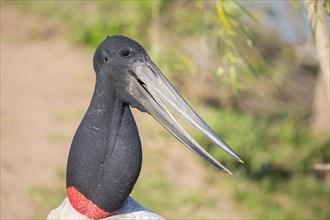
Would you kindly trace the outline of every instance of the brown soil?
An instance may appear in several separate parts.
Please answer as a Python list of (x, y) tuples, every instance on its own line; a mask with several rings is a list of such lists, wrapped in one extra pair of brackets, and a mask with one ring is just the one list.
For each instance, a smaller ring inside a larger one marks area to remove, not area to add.
[(2, 5), (1, 10), (1, 219), (7, 219), (26, 218), (36, 212), (28, 192), (29, 187), (42, 184), (51, 185), (54, 180), (55, 170), (65, 166), (70, 143), (70, 138), (60, 141), (56, 141), (56, 135), (68, 134), (72, 136), (80, 119), (75, 119), (70, 123), (64, 124), (56, 122), (56, 114), (64, 109), (87, 108), (88, 100), (92, 92), (93, 81), (92, 68), (90, 54), (83, 50), (68, 45), (58, 38), (56, 33), (42, 35), (54, 27), (52, 23), (43, 22), (34, 17), (26, 17), (10, 7)]
[[(60, 26), (49, 21), (44, 21), (37, 17), (20, 13), (15, 9), (1, 3), (1, 219), (27, 219), (35, 213), (37, 208), (29, 193), (29, 187), (41, 185), (51, 186), (55, 184), (54, 172), (65, 167), (69, 148), (72, 137), (88, 104), (93, 91), (94, 79), (92, 65), (92, 52), (81, 49), (68, 44), (62, 39)], [(183, 188), (201, 188), (202, 184), (200, 180), (205, 174), (196, 156), (188, 151), (173, 139), (155, 146), (144, 138), (149, 135), (145, 128), (140, 128), (140, 134), (146, 151), (158, 148), (163, 148), (167, 159), (163, 159), (162, 169), (168, 178)], [(197, 216), (193, 213), (187, 213), (186, 217), (195, 218), (202, 216), (206, 218), (249, 218), (249, 214), (236, 205), (231, 197), (223, 190), (210, 189), (206, 192), (224, 202), (215, 204), (213, 213), (201, 213)], [(157, 130), (162, 129), (148, 115), (135, 112), (138, 126), (148, 121)]]

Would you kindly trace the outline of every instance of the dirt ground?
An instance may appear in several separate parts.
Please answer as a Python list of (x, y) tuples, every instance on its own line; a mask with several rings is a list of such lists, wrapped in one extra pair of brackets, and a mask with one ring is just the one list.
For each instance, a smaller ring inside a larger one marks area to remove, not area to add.
[(13, 9), (2, 5), (1, 10), (1, 219), (8, 219), (25, 218), (32, 215), (35, 209), (28, 194), (29, 187), (40, 184), (52, 184), (55, 170), (65, 166), (70, 143), (70, 139), (59, 142), (51, 140), (58, 134), (73, 134), (78, 123), (73, 122), (66, 124), (56, 123), (56, 113), (62, 109), (75, 108), (84, 108), (88, 105), (88, 101), (93, 89), (93, 78), (92, 71), (91, 54), (83, 50), (68, 45), (59, 39), (60, 30), (53, 30), (54, 33), (46, 34), (54, 28), (52, 23), (47, 24), (33, 17), (25, 17)]
[[(92, 51), (85, 50), (68, 44), (62, 37), (61, 27), (50, 21), (44, 21), (37, 17), (23, 14), (1, 2), (1, 215), (1, 219), (28, 219), (37, 209), (29, 194), (29, 187), (37, 185), (53, 186), (55, 179), (54, 174), (59, 169), (65, 169), (69, 147), (72, 137), (90, 100), (93, 91), (94, 79), (92, 64)], [(204, 174), (200, 167), (201, 163), (194, 163), (197, 158), (177, 143), (166, 145), (166, 154), (172, 159), (166, 159), (163, 166), (165, 173), (170, 179), (183, 186), (199, 187), (198, 179)], [(216, 206), (214, 213), (205, 215), (208, 218), (249, 218), (249, 214), (236, 205), (224, 191), (219, 197), (224, 202)], [(151, 143), (143, 140), (147, 133), (145, 129), (141, 129), (141, 138), (144, 145), (144, 149), (153, 147)], [(140, 121), (145, 120), (152, 121), (150, 117), (134, 112), (137, 116), (138, 126)], [(157, 128), (162, 129), (157, 124)]]

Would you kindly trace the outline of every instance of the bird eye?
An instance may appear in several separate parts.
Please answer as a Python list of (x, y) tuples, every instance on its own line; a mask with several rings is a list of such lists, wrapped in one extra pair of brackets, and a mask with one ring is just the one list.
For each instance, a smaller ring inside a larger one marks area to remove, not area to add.
[(120, 50), (120, 54), (123, 58), (127, 58), (130, 57), (130, 51), (126, 49), (125, 49), (121, 51)]
[(107, 62), (108, 62), (108, 58), (106, 57), (103, 59)]

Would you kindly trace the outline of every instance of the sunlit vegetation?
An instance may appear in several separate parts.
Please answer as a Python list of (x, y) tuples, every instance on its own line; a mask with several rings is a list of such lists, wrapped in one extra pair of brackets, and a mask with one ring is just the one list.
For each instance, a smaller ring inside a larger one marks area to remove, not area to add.
[(296, 118), (288, 115), (261, 116), (252, 113), (234, 110), (221, 110), (213, 108), (208, 108), (204, 111), (208, 112), (207, 119), (215, 129), (242, 157), (244, 164), (234, 163), (230, 158), (199, 135), (198, 138), (199, 142), (209, 150), (215, 157), (233, 170), (237, 178), (245, 180), (235, 184), (233, 183), (237, 180), (227, 179), (236, 187), (232, 189), (235, 193), (236, 199), (246, 205), (253, 211), (255, 215), (263, 219), (275, 217), (282, 219), (326, 219), (329, 215), (329, 210), (327, 206), (329, 202), (329, 185), (320, 174), (315, 172), (314, 165), (319, 162), (328, 160), (329, 142), (322, 142), (314, 139), (309, 132), (303, 118)]

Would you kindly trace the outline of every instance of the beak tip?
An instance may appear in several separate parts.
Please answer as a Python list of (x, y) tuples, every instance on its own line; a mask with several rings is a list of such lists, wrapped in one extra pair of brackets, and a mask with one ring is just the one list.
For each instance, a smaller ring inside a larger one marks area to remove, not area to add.
[(235, 158), (235, 159), (241, 163), (245, 163), (244, 162), (236, 153), (230, 155)]
[(223, 170), (230, 175), (233, 175), (233, 173), (226, 169), (227, 170)]
[(227, 169), (227, 168), (222, 165), (217, 167), (219, 168), (226, 173), (230, 175), (233, 175), (233, 173)]

